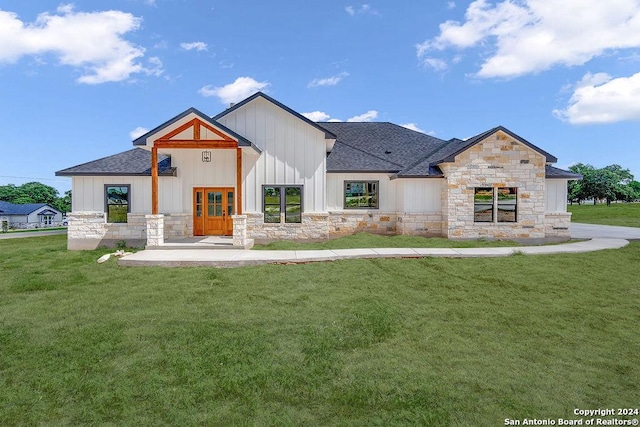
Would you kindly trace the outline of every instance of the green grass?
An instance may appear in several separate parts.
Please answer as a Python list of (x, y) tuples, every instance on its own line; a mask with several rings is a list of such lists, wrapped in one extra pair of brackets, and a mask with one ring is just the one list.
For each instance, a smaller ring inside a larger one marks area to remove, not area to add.
[(640, 284), (638, 277), (640, 242), (619, 250), (557, 256), (519, 256), (477, 259), (372, 259), (296, 265), (271, 265), (223, 270), (211, 268), (122, 268), (112, 260), (102, 265), (94, 261), (107, 250), (67, 253), (65, 235), (0, 241), (0, 425), (380, 425), (489, 426), (504, 425), (504, 418), (573, 418), (573, 408), (637, 407), (640, 397)]
[(442, 238), (429, 238), (417, 236), (399, 235), (389, 236), (377, 235), (363, 232), (338, 238), (320, 242), (296, 242), (283, 240), (261, 245), (255, 245), (252, 249), (263, 250), (306, 250), (368, 248), (450, 248), (519, 246), (521, 243), (505, 240), (469, 240), (459, 241)]
[(609, 206), (605, 204), (600, 204), (596, 205), (590, 204), (576, 205), (567, 205), (568, 211), (572, 213), (572, 222), (586, 223), (619, 226), (640, 227), (640, 203), (614, 203)]

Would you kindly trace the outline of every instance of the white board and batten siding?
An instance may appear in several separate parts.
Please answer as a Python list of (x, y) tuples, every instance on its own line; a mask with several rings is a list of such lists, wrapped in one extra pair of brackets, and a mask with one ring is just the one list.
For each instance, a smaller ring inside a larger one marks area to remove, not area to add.
[(326, 146), (324, 133), (285, 110), (262, 98), (259, 97), (233, 111), (218, 120), (222, 124), (251, 141), (263, 151), (259, 156), (243, 149), (243, 200), (245, 212), (262, 212), (262, 185), (303, 185), (304, 212), (324, 212), (326, 196), (325, 170), (326, 166)]
[(407, 178), (403, 179), (397, 179), (398, 183), (398, 211), (405, 213), (441, 213), (441, 203), (443, 187), (445, 184), (445, 179), (435, 178), (422, 179), (418, 178)]
[(379, 173), (327, 173), (327, 211), (340, 211), (344, 210), (344, 181), (378, 181), (379, 195), (379, 207), (375, 211), (386, 212), (395, 212), (397, 209), (397, 197), (398, 193), (397, 184), (397, 180), (389, 180), (389, 174)]
[(376, 210), (381, 212), (430, 213), (441, 212), (441, 197), (444, 179), (401, 179), (389, 180), (389, 174), (383, 173), (327, 173), (327, 211), (339, 211), (344, 210), (344, 181), (379, 181), (379, 206)]
[[(72, 180), (72, 212), (102, 212), (106, 211), (105, 200), (105, 185), (130, 185), (130, 212), (138, 214), (149, 214), (151, 210), (151, 178), (147, 176), (74, 176)], [(174, 177), (159, 177), (159, 211), (163, 213), (178, 213), (183, 212), (179, 202), (182, 191), (179, 180)]]
[(564, 179), (545, 179), (546, 195), (546, 201), (545, 212), (551, 213), (554, 212), (566, 212), (567, 200), (567, 192), (568, 180)]

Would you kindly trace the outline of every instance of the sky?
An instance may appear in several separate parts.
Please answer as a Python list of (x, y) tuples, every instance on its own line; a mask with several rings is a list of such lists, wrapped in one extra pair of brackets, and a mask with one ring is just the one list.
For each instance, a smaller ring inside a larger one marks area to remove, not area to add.
[(193, 106), (211, 117), (259, 90), (315, 121), (389, 121), (446, 140), (454, 137), (464, 139), (501, 125), (557, 157), (561, 169), (580, 162), (600, 167), (617, 163), (628, 169), (640, 180), (640, 0), (371, 1), (296, 1), (80, 0), (76, 2), (0, 0), (0, 185), (38, 181), (56, 188), (62, 194), (71, 188), (71, 178), (55, 177), (55, 171), (131, 149), (135, 138)]

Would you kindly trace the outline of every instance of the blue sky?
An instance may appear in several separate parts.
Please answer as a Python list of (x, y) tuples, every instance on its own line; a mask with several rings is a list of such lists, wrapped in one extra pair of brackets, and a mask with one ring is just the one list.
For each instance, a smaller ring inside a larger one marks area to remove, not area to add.
[(127, 0), (59, 2), (49, 1), (0, 0), (0, 185), (40, 181), (63, 192), (71, 188), (70, 179), (54, 176), (55, 171), (130, 149), (132, 139), (192, 106), (212, 116), (259, 89), (314, 120), (390, 121), (442, 138), (467, 138), (500, 124), (558, 157), (561, 168), (580, 161), (599, 167), (618, 162), (640, 178), (640, 153), (637, 139), (640, 129), (640, 1), (615, 0), (404, 1), (233, 1)]

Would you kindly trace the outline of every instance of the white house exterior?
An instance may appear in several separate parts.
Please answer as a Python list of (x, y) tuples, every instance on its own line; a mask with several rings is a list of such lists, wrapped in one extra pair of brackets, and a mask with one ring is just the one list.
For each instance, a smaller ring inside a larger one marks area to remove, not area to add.
[(261, 92), (212, 117), (191, 108), (135, 140), (133, 150), (59, 171), (56, 175), (72, 177), (72, 212), (69, 216), (69, 249), (88, 249), (123, 241), (133, 244), (161, 245), (165, 240), (202, 235), (232, 235), (236, 244), (245, 246), (252, 240), (293, 239), (322, 239), (362, 231), (386, 234), (410, 234), (456, 238), (567, 239), (570, 214), (566, 212), (567, 181), (581, 176), (552, 167), (556, 158), (501, 126), (464, 141), (456, 139), (445, 141), (389, 123), (315, 123)]

